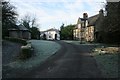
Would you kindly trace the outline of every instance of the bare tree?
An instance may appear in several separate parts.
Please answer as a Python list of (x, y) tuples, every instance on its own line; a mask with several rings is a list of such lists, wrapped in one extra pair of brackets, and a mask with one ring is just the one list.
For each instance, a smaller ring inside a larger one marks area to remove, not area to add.
[(22, 20), (21, 18), (20, 24), (24, 25), (26, 28), (30, 29), (30, 25), (31, 19), (29, 15), (25, 15), (23, 18)]
[(37, 23), (37, 18), (34, 16), (32, 16), (27, 14), (20, 20), (20, 24), (24, 25), (25, 27), (29, 29), (33, 27), (38, 27), (39, 25)]
[(37, 24), (37, 18), (34, 16), (26, 15), (22, 18), (24, 19), (21, 19), (20, 23), (30, 30), (31, 31), (31, 35), (32, 39), (39, 39), (40, 38), (39, 35), (40, 37), (40, 32), (38, 28), (36, 28), (40, 25)]

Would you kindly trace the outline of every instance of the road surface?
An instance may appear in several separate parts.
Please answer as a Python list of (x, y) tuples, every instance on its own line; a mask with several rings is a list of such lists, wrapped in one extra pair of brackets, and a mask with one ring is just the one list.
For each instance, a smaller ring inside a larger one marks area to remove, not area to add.
[(68, 43), (61, 41), (55, 41), (58, 43), (62, 46), (60, 50), (55, 54), (47, 59), (45, 62), (33, 69), (27, 73), (23, 75), (20, 76), (23, 78), (99, 78), (103, 77), (100, 70), (99, 69), (97, 65), (95, 60), (90, 54), (91, 49), (95, 47), (96, 46), (90, 45), (76, 45)]

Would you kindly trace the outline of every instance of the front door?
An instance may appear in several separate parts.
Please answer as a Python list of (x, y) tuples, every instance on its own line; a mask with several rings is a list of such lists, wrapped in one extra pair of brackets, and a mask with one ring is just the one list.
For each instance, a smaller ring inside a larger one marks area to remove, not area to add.
[(55, 34), (55, 40), (57, 40), (57, 34)]

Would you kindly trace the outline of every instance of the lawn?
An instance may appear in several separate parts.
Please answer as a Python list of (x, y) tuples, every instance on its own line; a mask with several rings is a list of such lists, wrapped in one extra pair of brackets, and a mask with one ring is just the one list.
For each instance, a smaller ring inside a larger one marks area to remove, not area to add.
[(118, 78), (118, 56), (120, 53), (120, 47), (112, 46), (103, 44), (95, 43), (88, 43), (84, 42), (84, 44), (80, 44), (80, 41), (68, 40), (63, 40), (63, 41), (71, 44), (80, 45), (96, 45), (96, 47), (97, 48), (93, 49), (92, 56), (94, 56), (95, 59), (98, 65), (98, 66), (100, 69), (105, 78)]
[(62, 40), (65, 42), (77, 45), (100, 45), (102, 44), (96, 43), (91, 43), (83, 41), (82, 40), (82, 44), (79, 42), (81, 41), (69, 40)]
[(100, 48), (101, 47), (94, 49), (92, 54), (96, 60), (99, 68), (100, 68), (102, 73), (105, 77), (106, 78), (118, 78), (118, 56), (120, 53), (118, 49), (118, 47), (112, 47)]

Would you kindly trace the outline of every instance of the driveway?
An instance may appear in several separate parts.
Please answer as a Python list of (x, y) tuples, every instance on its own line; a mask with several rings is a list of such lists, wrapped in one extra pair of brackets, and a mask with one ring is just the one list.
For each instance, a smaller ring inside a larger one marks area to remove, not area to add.
[(54, 55), (50, 57), (40, 65), (39, 65), (35, 68), (21, 76), (23, 78), (101, 78), (103, 77), (100, 70), (99, 69), (94, 58), (90, 55), (91, 49), (95, 47), (94, 45), (76, 45), (68, 43), (61, 41), (55, 41), (58, 43), (62, 46), (60, 50)]

